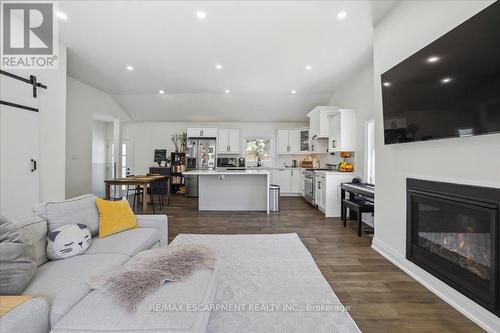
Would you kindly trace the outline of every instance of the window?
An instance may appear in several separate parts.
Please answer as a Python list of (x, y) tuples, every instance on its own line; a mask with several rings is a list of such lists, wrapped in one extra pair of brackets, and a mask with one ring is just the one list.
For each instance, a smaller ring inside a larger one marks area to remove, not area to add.
[(365, 182), (371, 184), (375, 184), (375, 154), (374, 131), (374, 120), (370, 120), (366, 122), (365, 131)]
[(257, 164), (259, 157), (263, 164), (271, 164), (271, 138), (246, 138), (245, 141), (246, 154), (245, 159), (246, 157), (246, 162), (250, 165)]

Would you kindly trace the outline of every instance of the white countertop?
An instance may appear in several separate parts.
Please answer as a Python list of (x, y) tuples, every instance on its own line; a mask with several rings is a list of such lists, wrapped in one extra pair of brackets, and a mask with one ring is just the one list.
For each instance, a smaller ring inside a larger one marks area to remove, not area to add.
[(356, 175), (355, 172), (346, 172), (336, 171), (320, 170), (316, 170), (318, 171), (313, 171), (318, 174), (333, 175), (349, 175), (354, 176)]
[(195, 170), (183, 172), (184, 175), (269, 175), (269, 171), (265, 170), (256, 170), (253, 169), (249, 170), (236, 170), (232, 171), (224, 170), (215, 170), (211, 171), (207, 170)]

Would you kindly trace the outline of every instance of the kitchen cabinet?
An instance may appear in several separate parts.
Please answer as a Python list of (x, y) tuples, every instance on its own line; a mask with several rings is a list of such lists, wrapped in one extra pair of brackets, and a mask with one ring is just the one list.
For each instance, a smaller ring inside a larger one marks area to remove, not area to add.
[(301, 170), (299, 169), (293, 169), (291, 170), (290, 171), (291, 175), (290, 176), (290, 184), (291, 182), (290, 189), (290, 193), (301, 193)]
[(304, 153), (308, 153), (310, 149), (310, 140), (309, 129), (300, 129), (298, 130), (299, 140), (299, 151)]
[(301, 169), (291, 169), (285, 168), (283, 169), (276, 169), (272, 171), (272, 183), (280, 186), (280, 194), (301, 194)]
[(275, 169), (277, 170), (273, 170), (273, 183), (280, 186), (280, 192), (281, 194), (286, 193), (290, 193), (291, 187), (291, 182), (290, 171), (285, 169)]
[(326, 177), (324, 173), (317, 173), (315, 176), (315, 203), (318, 207), (320, 210), (325, 211), (326, 201)]
[(356, 110), (350, 109), (339, 109), (339, 113), (332, 115), (329, 119), (329, 129), (328, 150), (329, 152), (350, 151), (356, 151), (357, 123), (357, 114)]
[(288, 154), (289, 152), (289, 135), (288, 137), (289, 130), (278, 130), (277, 137), (277, 153), (280, 154)]
[(356, 177), (356, 174), (352, 173), (331, 172), (317, 171), (315, 174), (315, 203), (321, 211), (325, 213), (325, 217), (340, 217), (341, 213), (340, 194), (339, 188), (342, 183), (349, 182)]
[(218, 131), (217, 144), (218, 148), (217, 153), (220, 154), (241, 154), (241, 142), (240, 129), (236, 128), (220, 128)]
[(288, 131), (288, 139), (289, 149), (291, 153), (295, 153), (299, 152), (299, 133), (297, 129), (292, 129)]
[(218, 129), (216, 128), (187, 128), (187, 134), (188, 138), (215, 138), (217, 137)]
[(300, 192), (302, 196), (305, 196), (305, 186), (304, 182), (305, 178), (304, 174), (302, 170), (298, 170), (300, 174)]
[(310, 126), (309, 129), (309, 134), (312, 140), (313, 139), (328, 138), (329, 134), (328, 122), (328, 118), (332, 115), (338, 112), (339, 107), (335, 106), (318, 106), (308, 113), (307, 116), (309, 119)]
[(282, 129), (278, 130), (277, 135), (277, 154), (294, 154), (309, 153), (309, 133), (308, 129), (299, 129), (295, 128), (293, 129)]

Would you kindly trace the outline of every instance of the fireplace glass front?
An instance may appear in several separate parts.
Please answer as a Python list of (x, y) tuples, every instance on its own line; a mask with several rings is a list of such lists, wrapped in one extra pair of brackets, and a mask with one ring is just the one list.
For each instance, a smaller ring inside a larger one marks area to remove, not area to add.
[(499, 231), (500, 189), (407, 178), (407, 243), (406, 258), (494, 313), (498, 316), (500, 312)]
[(491, 211), (477, 206), (458, 204), (454, 201), (418, 196), (414, 201), (415, 205), (418, 236), (417, 244), (421, 247), (462, 268), (484, 280), (489, 280), (491, 276), (491, 248), (490, 244), (491, 234)]

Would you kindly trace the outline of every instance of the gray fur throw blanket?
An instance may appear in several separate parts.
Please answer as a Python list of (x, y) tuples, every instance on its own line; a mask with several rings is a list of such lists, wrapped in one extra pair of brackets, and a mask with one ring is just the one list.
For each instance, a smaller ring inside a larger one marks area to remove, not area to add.
[(203, 245), (179, 245), (177, 246), (169, 246), (157, 249), (149, 250), (140, 253), (135, 256), (126, 263), (110, 271), (101, 275), (90, 277), (87, 283), (91, 288), (107, 292), (111, 294), (116, 298), (118, 302), (126, 306), (129, 311), (135, 311), (136, 307), (144, 300), (144, 298), (158, 289), (167, 281), (177, 281), (185, 279), (198, 269), (203, 268), (214, 269), (216, 262), (216, 252), (212, 249)]

